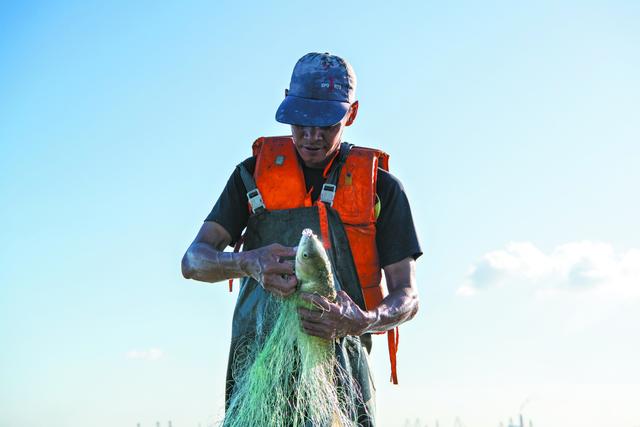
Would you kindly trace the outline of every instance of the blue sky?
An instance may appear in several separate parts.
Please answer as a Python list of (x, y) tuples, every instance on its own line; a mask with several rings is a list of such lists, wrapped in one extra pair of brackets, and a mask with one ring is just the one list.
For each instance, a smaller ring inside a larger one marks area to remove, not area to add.
[(417, 263), (422, 310), (416, 319), (401, 329), (398, 388), (387, 385), (388, 363), (382, 338), (373, 353), (378, 389), (378, 411), (383, 426), (404, 425), (406, 419), (451, 426), (457, 416), (468, 426), (496, 426), (520, 410), (538, 426), (640, 426), (640, 346), (635, 338), (640, 320), (640, 242), (638, 185), (640, 181), (640, 57), (639, 4), (635, 2), (456, 2), (449, 5), (408, 1), (391, 7), (382, 2), (329, 2), (301, 7), (292, 2), (254, 3), (210, 2), (154, 3), (60, 1), (5, 4), (0, 9), (0, 218), (3, 228), (0, 249), (0, 339), (5, 349), (0, 356), (0, 426), (150, 425), (171, 419), (176, 427), (206, 425), (220, 415), (233, 297), (223, 284), (202, 284), (181, 279), (179, 262), (234, 167), (250, 154), (251, 143), (257, 136), (288, 134), (288, 129), (273, 119), (296, 60), (308, 51), (329, 51), (348, 58), (358, 75), (359, 117), (344, 137), (351, 143), (382, 148), (391, 154), (391, 170), (406, 186), (425, 255)]

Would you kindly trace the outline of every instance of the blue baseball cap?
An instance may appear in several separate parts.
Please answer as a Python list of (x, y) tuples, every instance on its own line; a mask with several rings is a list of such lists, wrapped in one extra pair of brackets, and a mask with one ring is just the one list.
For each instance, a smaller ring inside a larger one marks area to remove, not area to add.
[(307, 54), (298, 60), (293, 71), (288, 93), (276, 112), (276, 120), (281, 123), (305, 126), (331, 126), (341, 121), (355, 100), (356, 77), (353, 69), (343, 58), (327, 53), (313, 53)]

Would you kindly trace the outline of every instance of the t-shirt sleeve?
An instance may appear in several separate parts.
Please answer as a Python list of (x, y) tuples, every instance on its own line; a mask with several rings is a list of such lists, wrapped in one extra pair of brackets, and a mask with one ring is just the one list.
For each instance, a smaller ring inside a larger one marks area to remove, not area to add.
[[(217, 201), (205, 221), (213, 221), (224, 227), (229, 233), (232, 239), (231, 246), (237, 242), (246, 226), (249, 216), (249, 212), (245, 186), (243, 182), (238, 168), (235, 168)], [(242, 162), (252, 175), (255, 168), (255, 158), (251, 157)]]
[(380, 200), (381, 209), (376, 225), (376, 242), (382, 267), (392, 264), (408, 257), (418, 258), (422, 253), (415, 228), (409, 202), (401, 182), (387, 171), (379, 168), (378, 172), (377, 193)]

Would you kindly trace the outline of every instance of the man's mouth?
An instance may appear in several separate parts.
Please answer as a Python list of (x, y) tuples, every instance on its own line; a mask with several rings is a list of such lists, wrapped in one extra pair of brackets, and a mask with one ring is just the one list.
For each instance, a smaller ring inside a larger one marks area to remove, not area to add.
[(307, 146), (303, 146), (303, 150), (304, 149), (308, 151), (315, 152), (322, 150), (322, 147), (315, 147)]

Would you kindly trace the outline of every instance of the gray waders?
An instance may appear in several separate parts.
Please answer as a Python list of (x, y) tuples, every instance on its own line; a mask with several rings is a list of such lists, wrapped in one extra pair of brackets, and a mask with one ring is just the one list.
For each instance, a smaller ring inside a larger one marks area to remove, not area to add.
[[(233, 318), (232, 335), (227, 372), (226, 393), (226, 402), (228, 406), (235, 384), (233, 374), (236, 358), (245, 356), (253, 343), (265, 339), (275, 319), (279, 297), (269, 294), (253, 278), (242, 278)], [(248, 221), (243, 250), (249, 250), (276, 243), (292, 247), (298, 244), (302, 230), (306, 228), (312, 229), (317, 235), (321, 235), (318, 206), (269, 211), (261, 208), (259, 213), (251, 215)], [(367, 334), (360, 337), (348, 336), (335, 341), (336, 359), (345, 371), (351, 374), (364, 403), (357, 405), (357, 413), (353, 415), (359, 426), (370, 427), (375, 426), (375, 391), (369, 367), (368, 357), (371, 347), (371, 336)], [(333, 268), (336, 288), (343, 290), (364, 310), (364, 302), (346, 233), (337, 212), (326, 206), (331, 246), (328, 252)]]

